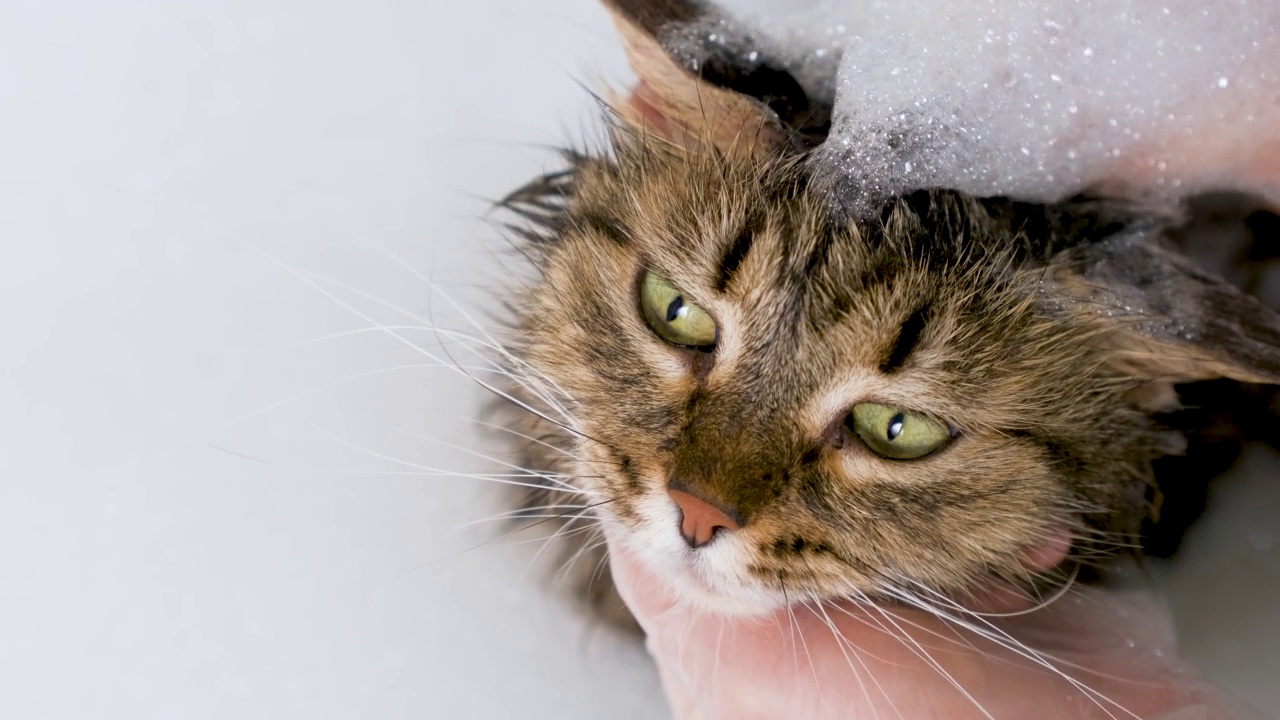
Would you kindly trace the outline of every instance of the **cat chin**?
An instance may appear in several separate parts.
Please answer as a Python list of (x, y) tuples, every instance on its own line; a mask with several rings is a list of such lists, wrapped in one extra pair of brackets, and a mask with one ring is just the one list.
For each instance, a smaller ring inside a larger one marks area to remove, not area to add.
[(785, 596), (766, 588), (754, 588), (735, 579), (732, 574), (708, 572), (704, 564), (691, 562), (690, 557), (654, 552), (651, 548), (637, 547), (635, 543), (630, 543), (652, 572), (663, 579), (677, 602), (691, 606), (700, 611), (738, 618), (769, 616), (786, 605)]
[(785, 596), (777, 591), (758, 585), (755, 579), (745, 575), (741, 570), (749, 564), (732, 536), (717, 538), (710, 546), (692, 552), (677, 531), (678, 517), (669, 499), (664, 496), (640, 501), (636, 507), (643, 520), (635, 525), (610, 518), (608, 532), (616, 540), (620, 540), (656, 575), (664, 580), (677, 601), (688, 604), (703, 611), (734, 617), (767, 616), (787, 605)]
[(695, 582), (681, 582), (672, 584), (677, 589), (679, 601), (704, 612), (735, 618), (760, 618), (773, 615), (777, 611), (785, 607), (785, 601), (780, 597), (772, 597), (772, 593), (750, 593), (740, 596), (709, 590)]

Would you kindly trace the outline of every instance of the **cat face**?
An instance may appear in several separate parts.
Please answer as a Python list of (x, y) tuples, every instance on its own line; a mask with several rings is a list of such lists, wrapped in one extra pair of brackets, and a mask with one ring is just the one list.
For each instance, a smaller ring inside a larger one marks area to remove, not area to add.
[[(690, 599), (727, 612), (764, 612), (800, 599), (930, 592), (961, 595), (997, 578), (1020, 582), (1057, 568), (1070, 551), (1108, 546), (1140, 520), (1151, 458), (1177, 450), (1178, 439), (1151, 419), (1150, 411), (1171, 397), (1170, 383), (1219, 376), (1275, 382), (1280, 338), (1274, 316), (1222, 283), (1193, 274), (1153, 243), (1159, 228), (1105, 222), (1086, 208), (1041, 208), (929, 190), (894, 200), (876, 217), (850, 220), (833, 211), (829, 187), (814, 176), (785, 119), (759, 99), (711, 85), (677, 66), (652, 38), (654, 3), (624, 3), (616, 12), (642, 81), (638, 93), (620, 102), (609, 150), (597, 157), (573, 155), (570, 173), (529, 186), (508, 204), (526, 215), (541, 279), (518, 300), (517, 355), (528, 387), (524, 434), (546, 439), (564, 453), (549, 453), (543, 463), (585, 491), (595, 513)], [(1253, 313), (1247, 328), (1235, 314)]]

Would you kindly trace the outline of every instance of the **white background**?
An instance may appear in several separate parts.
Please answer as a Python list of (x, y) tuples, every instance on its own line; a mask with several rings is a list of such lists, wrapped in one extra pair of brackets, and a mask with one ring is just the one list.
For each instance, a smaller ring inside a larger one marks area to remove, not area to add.
[[(468, 326), (445, 297), (480, 306), (517, 262), (482, 216), (486, 203), (556, 162), (541, 145), (578, 139), (595, 115), (580, 82), (627, 78), (608, 19), (590, 0), (444, 2), (440, 0), (142, 0), (31, 2), (0, 3), (0, 645), (0, 718), (651, 718), (665, 712), (653, 674), (639, 649), (589, 626), (529, 564), (537, 545), (471, 548), (496, 534), (495, 526), (461, 528), (498, 508), (482, 482), (410, 473), (416, 468), (493, 469), (450, 444), (496, 456), (501, 449), (471, 422), (483, 393), (447, 370), (414, 367), (430, 361), (393, 338), (368, 332), (326, 337), (371, 326), (339, 302), (386, 324), (416, 325), (410, 314), (459, 330)], [(1280, 709), (1280, 691), (1267, 688), (1280, 642), (1280, 553), (1275, 526), (1280, 497), (1267, 454), (1258, 452), (1251, 473), (1200, 530), (1197, 550), (1168, 573), (1186, 649), (1211, 673), (1267, 706)], [(403, 337), (431, 344), (431, 334), (406, 329)]]

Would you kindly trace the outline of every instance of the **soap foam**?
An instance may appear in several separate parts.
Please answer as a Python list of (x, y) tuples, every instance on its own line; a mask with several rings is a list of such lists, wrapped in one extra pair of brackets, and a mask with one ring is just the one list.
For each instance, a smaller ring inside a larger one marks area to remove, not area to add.
[(1280, 4), (1270, 0), (1169, 1), (1079, 0), (1052, 3), (1017, 0), (988, 0), (960, 3), (943, 0), (740, 0), (727, 6), (739, 24), (768, 39), (764, 43), (814, 92), (834, 91), (833, 131), (815, 161), (837, 177), (843, 199), (865, 209), (886, 196), (921, 187), (948, 187), (980, 195), (1008, 195), (1029, 200), (1052, 201), (1092, 187), (1126, 167), (1144, 164), (1143, 181), (1152, 195), (1174, 198), (1230, 179), (1186, 179), (1193, 158), (1219, 133), (1264, 132), (1275, 136), (1280, 125)]

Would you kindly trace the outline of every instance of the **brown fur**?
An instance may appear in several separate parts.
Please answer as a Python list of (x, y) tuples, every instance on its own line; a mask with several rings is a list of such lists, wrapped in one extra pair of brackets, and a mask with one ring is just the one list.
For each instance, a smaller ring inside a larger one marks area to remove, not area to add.
[[(877, 217), (846, 219), (777, 114), (758, 99), (712, 86), (667, 58), (654, 36), (661, 19), (627, 10), (689, 4), (628, 2), (615, 9), (642, 82), (641, 105), (623, 103), (604, 153), (571, 154), (569, 172), (537, 181), (510, 198), (541, 279), (518, 293), (512, 345), (525, 386), (513, 390), (534, 412), (512, 406), (510, 425), (524, 436), (524, 466), (569, 479), (622, 534), (655, 531), (645, 509), (673, 480), (739, 512), (745, 524), (733, 534), (752, 551), (733, 583), (766, 592), (820, 599), (913, 586), (959, 595), (995, 576), (1024, 582), (1023, 553), (1061, 529), (1073, 536), (1077, 562), (1132, 541), (1146, 512), (1153, 460), (1181, 450), (1181, 438), (1152, 413), (1169, 409), (1175, 384), (1223, 377), (1260, 384), (1280, 381), (1280, 322), (1274, 313), (1163, 247), (1164, 227), (1095, 205), (1032, 206), (932, 189), (889, 201)], [(874, 456), (843, 424), (853, 403), (884, 401), (940, 419), (958, 433), (947, 448), (917, 461), (893, 461)], [(717, 319), (722, 337), (711, 353), (670, 346), (649, 330), (637, 308), (636, 286), (644, 270), (656, 270)], [(548, 484), (521, 501), (528, 507), (582, 502)], [(580, 565), (592, 572), (603, 558), (593, 553)]]

